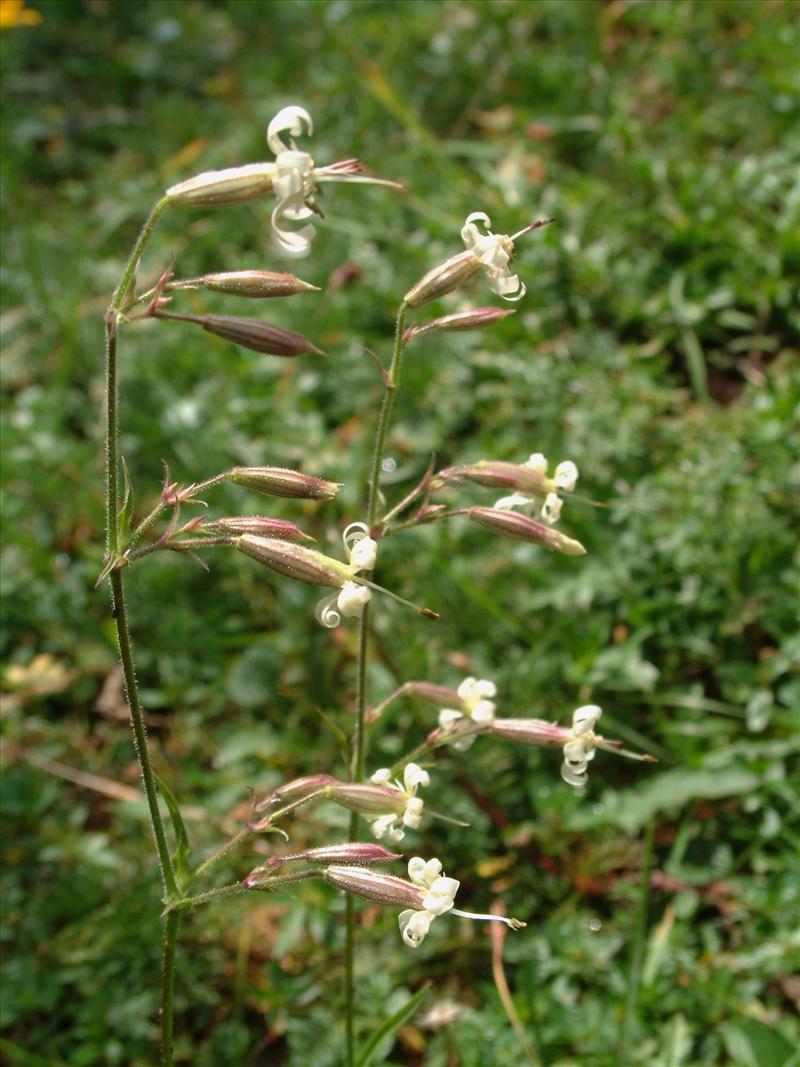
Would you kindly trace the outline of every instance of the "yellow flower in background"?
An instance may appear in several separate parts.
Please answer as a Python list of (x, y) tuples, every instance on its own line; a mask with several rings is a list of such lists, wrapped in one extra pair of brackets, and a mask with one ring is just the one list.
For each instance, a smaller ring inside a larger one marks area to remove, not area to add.
[(29, 26), (40, 25), (42, 18), (40, 12), (25, 7), (25, 0), (0, 0), (0, 28), (10, 28), (18, 26)]

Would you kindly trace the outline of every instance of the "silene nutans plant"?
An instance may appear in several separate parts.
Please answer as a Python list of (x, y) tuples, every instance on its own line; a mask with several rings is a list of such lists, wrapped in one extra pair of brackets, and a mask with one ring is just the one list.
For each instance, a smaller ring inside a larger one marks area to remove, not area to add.
[[(173, 330), (196, 327), (268, 358), (337, 361), (335, 352), (324, 353), (313, 337), (274, 326), (260, 314), (193, 315), (179, 310), (188, 290), (228, 294), (233, 306), (289, 298), (313, 302), (318, 287), (279, 269), (220, 270), (199, 277), (181, 278), (176, 264), (163, 272), (154, 285), (140, 292), (137, 279), (143, 254), (163, 212), (214, 211), (257, 199), (267, 204), (276, 259), (311, 254), (320, 187), (327, 183), (368, 183), (399, 191), (398, 183), (366, 174), (356, 158), (321, 165), (301, 146), (313, 132), (311, 115), (299, 105), (283, 108), (267, 126), (267, 143), (274, 159), (200, 174), (170, 187), (154, 207), (133, 248), (106, 315), (106, 557), (98, 583), (109, 582), (132, 730), (161, 874), (164, 936), (160, 1027), (163, 1064), (173, 1064), (173, 997), (176, 954), (182, 917), (197, 907), (236, 894), (271, 894), (308, 879), (324, 880), (344, 897), (346, 922), (342, 1060), (349, 1067), (371, 1059), (356, 1043), (354, 970), (358, 927), (356, 902), (370, 900), (394, 914), (398, 936), (411, 951), (456, 919), (500, 924), (516, 932), (536, 918), (474, 913), (446, 856), (418, 856), (413, 837), (436, 803), (435, 751), (447, 745), (467, 761), (473, 744), (509, 743), (558, 749), (563, 788), (584, 789), (591, 761), (602, 751), (647, 760), (597, 732), (602, 710), (593, 704), (565, 710), (561, 723), (506, 714), (492, 680), (467, 677), (452, 689), (439, 678), (408, 681), (378, 700), (366, 691), (372, 615), (390, 598), (404, 607), (409, 625), (440, 626), (435, 603), (417, 604), (418, 591), (390, 589), (380, 583), (381, 542), (424, 524), (466, 522), (479, 526), (487, 538), (524, 540), (579, 561), (585, 547), (557, 526), (578, 480), (578, 468), (567, 458), (554, 464), (538, 451), (515, 462), (487, 457), (436, 471), (434, 464), (400, 500), (389, 501), (380, 484), (388, 435), (400, 389), (402, 360), (409, 345), (422, 351), (430, 334), (489, 329), (525, 297), (525, 284), (512, 266), (519, 245), (549, 220), (526, 221), (511, 235), (496, 233), (486, 212), (466, 210), (462, 232), (453, 235), (453, 254), (406, 287), (396, 317), (393, 349), (385, 365), (375, 356), (383, 385), (383, 399), (374, 420), (374, 447), (362, 507), (341, 532), (342, 552), (328, 555), (295, 522), (268, 514), (270, 497), (313, 502), (322, 508), (341, 488), (322, 471), (305, 473), (280, 465), (280, 441), (261, 466), (235, 466), (217, 473), (198, 470), (188, 485), (166, 480), (154, 509), (134, 522), (134, 489), (119, 449), (118, 351), (121, 331), (147, 318)], [(315, 620), (324, 627), (356, 626), (359, 630), (348, 765), (286, 782), (269, 795), (254, 798), (251, 816), (237, 834), (200, 863), (192, 855), (177, 801), (153, 767), (135, 670), (133, 640), (124, 591), (126, 575), (153, 553), (168, 551), (208, 559), (211, 550), (239, 552), (242, 566), (260, 568), (264, 582), (298, 582), (320, 587)], [(431, 728), (392, 767), (371, 768), (368, 759), (368, 729), (406, 697), (431, 707)], [(291, 850), (292, 825), (312, 804), (335, 804), (349, 813), (349, 837), (298, 851)], [(240, 882), (210, 889), (205, 879), (226, 855), (258, 837), (268, 857)], [(220, 515), (213, 512), (213, 489), (225, 482), (262, 499), (264, 515)], [(424, 317), (427, 304), (454, 290), (468, 288), (500, 299), (504, 306), (475, 306), (433, 319)], [(421, 998), (422, 990), (394, 1017), (376, 1020), (375, 1031), (387, 1035), (409, 1017)]]

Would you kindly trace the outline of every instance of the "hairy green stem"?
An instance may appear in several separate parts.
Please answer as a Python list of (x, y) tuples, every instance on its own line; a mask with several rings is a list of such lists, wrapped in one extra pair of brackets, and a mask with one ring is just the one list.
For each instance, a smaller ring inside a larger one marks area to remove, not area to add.
[(210, 857), (199, 866), (192, 874), (192, 881), (200, 877), (214, 866), (219, 860), (223, 858), (236, 847), (248, 836), (253, 832), (248, 828), (243, 828), (231, 839), (227, 842)]
[(619, 1063), (627, 1062), (630, 1038), (636, 1014), (639, 984), (647, 926), (647, 919), (655, 828), (655, 819), (648, 823), (645, 832), (641, 869), (641, 878), (631, 955), (627, 991), (620, 1028), (618, 1055)]
[(164, 926), (162, 977), (161, 1024), (162, 1042), (162, 1060), (164, 1067), (173, 1067), (173, 1038), (174, 1034), (173, 1019), (175, 960), (177, 939), (181, 920), (181, 916), (177, 911), (166, 916)]
[[(376, 521), (380, 498), (380, 479), (388, 431), (398, 388), (403, 346), (403, 334), (407, 309), (404, 303), (399, 310), (396, 322), (393, 355), (386, 378), (384, 394), (378, 419), (368, 486), (367, 511), (367, 524), (371, 529)], [(350, 765), (350, 776), (352, 781), (361, 781), (364, 775), (366, 758), (366, 667), (368, 652), (369, 624), (369, 605), (366, 605), (359, 621), (358, 648), (356, 674), (356, 721), (352, 743)], [(345, 1007), (346, 1027), (345, 1038), (347, 1067), (353, 1067), (355, 1060), (354, 1018), (355, 922), (355, 906), (349, 894), (346, 901), (345, 979)], [(358, 840), (358, 818), (353, 814), (350, 825), (350, 840)]]
[[(156, 204), (136, 241), (105, 317), (106, 339), (106, 551), (108, 559), (113, 559), (119, 552), (118, 534), (119, 500), (118, 472), (119, 468), (118, 379), (117, 339), (120, 312), (128, 298), (142, 253), (168, 200), (164, 198)], [(155, 841), (163, 889), (166, 899), (173, 899), (179, 894), (159, 807), (157, 786), (149, 755), (144, 717), (136, 681), (135, 668), (121, 572), (113, 571), (110, 575), (113, 612), (135, 747)], [(175, 954), (179, 916), (165, 919), (162, 983), (162, 1059), (165, 1067), (173, 1067), (173, 1001)]]
[(119, 571), (113, 571), (110, 576), (120, 658), (122, 664), (126, 695), (130, 712), (134, 743), (149, 811), (152, 829), (155, 840), (164, 891), (168, 899), (178, 895), (178, 891), (161, 815), (158, 804), (158, 791), (148, 749), (145, 723), (137, 685), (124, 593), (122, 576)]

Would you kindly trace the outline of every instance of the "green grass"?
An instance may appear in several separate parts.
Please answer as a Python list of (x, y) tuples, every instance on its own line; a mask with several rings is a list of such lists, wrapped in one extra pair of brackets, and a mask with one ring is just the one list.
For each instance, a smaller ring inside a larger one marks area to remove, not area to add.
[[(265, 159), (264, 126), (281, 105), (300, 102), (315, 116), (314, 158), (323, 162), (358, 153), (375, 173), (404, 181), (408, 194), (330, 186), (313, 253), (295, 269), (324, 291), (268, 305), (263, 317), (306, 333), (330, 354), (328, 361), (270, 361), (177, 323), (147, 324), (123, 335), (122, 450), (134, 478), (141, 515), (158, 498), (163, 462), (185, 483), (241, 462), (296, 465), (346, 484), (332, 505), (276, 505), (338, 554), (338, 530), (360, 515), (380, 382), (363, 346), (388, 356), (395, 305), (424, 269), (458, 249), (466, 213), (486, 209), (499, 233), (544, 216), (557, 222), (519, 244), (515, 266), (529, 289), (516, 314), (486, 333), (421, 337), (408, 351), (390, 452), (397, 464), (388, 493), (406, 492), (435, 452), (440, 466), (490, 457), (522, 462), (534, 450), (579, 464), (579, 494), (604, 506), (568, 502), (561, 524), (590, 551), (577, 563), (457, 522), (413, 531), (385, 544), (379, 580), (442, 613), (434, 627), (389, 604), (379, 615), (369, 679), (376, 700), (410, 677), (454, 685), (468, 672), (497, 681), (501, 713), (566, 720), (580, 702), (603, 705), (607, 732), (660, 757), (655, 768), (598, 755), (583, 799), (559, 781), (557, 754), (481, 739), (468, 753), (439, 756), (429, 804), (472, 828), (426, 820), (409, 847), (442, 858), (476, 911), (496, 897), (530, 926), (504, 944), (507, 978), (528, 1038), (549, 1067), (788, 1067), (797, 1041), (798, 809), (798, 597), (800, 166), (797, 4), (789, 2), (529, 3), (58, 3), (35, 0), (42, 24), (3, 30), (4, 412), (3, 656), (5, 689), (3, 1054), (11, 1064), (152, 1064), (156, 1031), (159, 894), (143, 804), (118, 801), (45, 772), (41, 758), (133, 787), (137, 777), (126, 721), (96, 707), (119, 707), (107, 594), (91, 589), (102, 562), (102, 313), (138, 228), (165, 187), (200, 170)], [(138, 663), (159, 771), (183, 803), (208, 813), (187, 823), (195, 856), (211, 850), (248, 812), (248, 789), (345, 766), (337, 728), (350, 729), (356, 631), (333, 638), (311, 621), (316, 590), (274, 582), (244, 560), (219, 554), (207, 573), (181, 557), (141, 561), (127, 581)], [(186, 922), (177, 978), (178, 1061), (202, 1065), (341, 1064), (342, 902), (326, 888), (308, 882), (286, 897), (221, 901)], [(486, 931), (442, 921), (414, 956), (400, 944), (393, 915), (366, 908), (358, 961), (362, 1039), (428, 979), (434, 987), (379, 1063), (444, 1067), (524, 1062), (494, 985)], [(269, 250), (267, 202), (216, 212), (166, 212), (143, 268), (154, 279), (174, 255), (177, 273), (281, 265)], [(396, 759), (434, 724), (432, 711), (407, 703), (388, 713), (371, 736), (370, 770)], [(653, 872), (638, 990), (628, 998), (647, 827), (654, 827)], [(322, 805), (292, 825), (297, 849), (344, 834), (345, 821)], [(225, 486), (207, 497), (218, 513), (265, 509), (245, 491)], [(190, 295), (180, 309), (263, 314), (230, 300)], [(459, 1005), (457, 1020), (436, 1030), (424, 1020), (444, 1000)], [(477, 278), (440, 311), (492, 296)], [(261, 855), (236, 854), (226, 875), (243, 876)], [(475, 489), (445, 498), (490, 503), (492, 492)]]

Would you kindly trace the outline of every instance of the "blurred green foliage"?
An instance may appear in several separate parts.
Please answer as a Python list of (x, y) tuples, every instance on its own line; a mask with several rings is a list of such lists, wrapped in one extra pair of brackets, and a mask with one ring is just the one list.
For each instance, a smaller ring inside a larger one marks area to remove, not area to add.
[[(300, 102), (315, 116), (314, 157), (322, 163), (357, 153), (374, 172), (406, 182), (408, 194), (330, 186), (313, 253), (296, 271), (324, 291), (270, 304), (263, 316), (307, 334), (331, 354), (327, 362), (262, 358), (176, 323), (143, 325), (122, 335), (122, 444), (142, 512), (158, 498), (163, 461), (184, 484), (238, 463), (298, 465), (346, 484), (333, 505), (275, 505), (337, 552), (338, 530), (360, 514), (379, 385), (364, 345), (386, 357), (397, 300), (426, 268), (461, 247), (457, 231), (469, 210), (487, 210), (500, 233), (550, 215), (557, 223), (519, 243), (516, 267), (529, 289), (516, 314), (485, 334), (421, 338), (408, 348), (386, 495), (407, 491), (435, 451), (440, 465), (492, 457), (521, 462), (534, 450), (579, 464), (581, 501), (567, 503), (562, 525), (590, 548), (583, 560), (565, 559), (457, 523), (412, 531), (385, 544), (379, 580), (442, 613), (435, 627), (382, 603), (369, 681), (376, 700), (407, 678), (455, 684), (468, 672), (497, 681), (500, 712), (565, 720), (580, 702), (601, 703), (608, 733), (661, 758), (656, 768), (598, 756), (582, 799), (558, 779), (558, 755), (481, 739), (467, 755), (438, 756), (429, 807), (471, 823), (469, 831), (431, 820), (406, 843), (462, 880), (461, 905), (485, 911), (494, 896), (530, 925), (503, 949), (508, 977), (525, 1030), (547, 1065), (788, 1067), (797, 1042), (800, 813), (797, 790), (800, 638), (798, 631), (800, 160), (800, 20), (793, 0), (395, 2), (34, 2), (42, 22), (3, 30), (4, 414), (3, 658), (5, 690), (3, 1053), (10, 1064), (150, 1064), (157, 1025), (158, 891), (143, 807), (60, 779), (65, 767), (135, 786), (105, 593), (91, 590), (102, 561), (102, 312), (144, 215), (166, 186), (199, 170), (264, 159), (263, 127), (281, 105)], [(295, 774), (344, 768), (339, 730), (350, 730), (354, 629), (329, 634), (310, 621), (317, 590), (274, 582), (245, 560), (218, 556), (207, 573), (180, 557), (142, 561), (128, 581), (140, 676), (160, 772), (195, 817), (187, 823), (196, 857), (211, 849), (247, 814), (247, 788), (266, 789)], [(287, 897), (218, 903), (186, 922), (177, 982), (178, 1059), (192, 1064), (335, 1065), (341, 1061), (342, 903), (325, 887), (311, 884)], [(524, 1062), (494, 985), (486, 930), (443, 920), (414, 957), (399, 943), (394, 916), (363, 908), (358, 1001), (364, 1038), (427, 979), (434, 984), (419, 1013), (379, 1050), (384, 1063), (466, 1066)], [(143, 268), (153, 280), (174, 255), (177, 273), (280, 265), (269, 249), (266, 203), (215, 212), (167, 212)], [(636, 926), (642, 828), (655, 821), (654, 873), (633, 1037), (626, 1053), (617, 1046)], [(370, 768), (396, 760), (433, 725), (431, 711), (405, 703), (374, 728)], [(346, 821), (323, 805), (293, 824), (293, 846), (341, 838)], [(207, 496), (216, 514), (266, 509), (229, 486)], [(233, 300), (186, 294), (182, 308), (250, 314)], [(445, 311), (490, 296), (478, 279), (440, 304)], [(251, 848), (233, 860), (227, 877), (244, 874), (259, 858)], [(490, 502), (487, 492), (462, 490), (447, 499)]]

